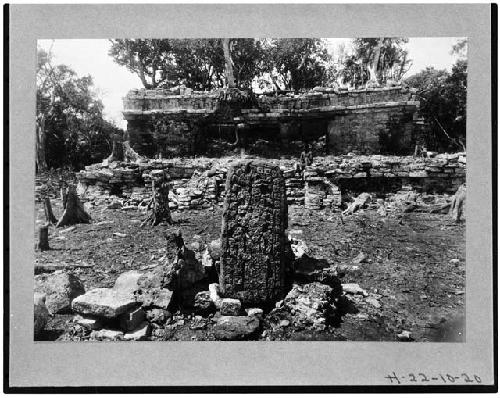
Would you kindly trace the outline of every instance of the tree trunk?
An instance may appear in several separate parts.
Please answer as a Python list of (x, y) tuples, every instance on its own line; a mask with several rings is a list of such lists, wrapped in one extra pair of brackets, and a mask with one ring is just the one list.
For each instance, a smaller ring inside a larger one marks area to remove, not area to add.
[(66, 209), (67, 197), (67, 188), (66, 186), (62, 186), (60, 189), (60, 197), (62, 202), (63, 208), (64, 209)]
[(37, 172), (43, 171), (47, 169), (46, 157), (45, 138), (45, 115), (41, 115), (41, 116), (37, 118), (36, 129), (37, 127), (36, 136), (36, 168)]
[(149, 205), (148, 206), (149, 213), (147, 218), (141, 225), (141, 227), (150, 224), (148, 225), (156, 226), (163, 222), (165, 222), (169, 224), (173, 224), (169, 206), (168, 199), (169, 189), (168, 184), (164, 178), (156, 189), (155, 184), (155, 180), (152, 181), (152, 188), (153, 196)]
[(122, 143), (123, 149), (123, 160), (126, 162), (136, 162), (140, 160), (144, 158), (136, 152), (130, 145), (130, 141), (125, 141)]
[(56, 226), (56, 228), (64, 226), (71, 225), (79, 223), (89, 223), (91, 219), (90, 215), (86, 213), (77, 195), (75, 186), (68, 186), (67, 193), (66, 206), (63, 214)]
[(235, 86), (234, 72), (233, 71), (232, 62), (230, 52), (230, 39), (225, 37), (222, 41), (225, 63), (225, 69), (227, 81), (227, 84), (229, 88), (234, 88)]
[(370, 77), (370, 82), (379, 84), (378, 73), (378, 65), (379, 63), (382, 44), (383, 38), (379, 38), (379, 39), (375, 48), (374, 49), (373, 54), (373, 58), (368, 66)]
[(53, 213), (50, 200), (48, 197), (44, 199), (44, 209), (46, 221), (47, 223), (56, 224), (57, 224), (57, 220)]
[(124, 156), (124, 154), (123, 143), (117, 138), (119, 137), (113, 137), (112, 150), (112, 152), (106, 160), (109, 164), (110, 163), (114, 161), (122, 161)]
[(466, 187), (463, 183), (457, 190), (454, 196), (450, 207), (449, 214), (454, 221), (458, 223), (462, 217), (465, 204), (466, 196)]
[(37, 248), (41, 251), (49, 250), (50, 249), (48, 241), (48, 232), (49, 224), (45, 224), (47, 225), (40, 226), (39, 229), (39, 242), (38, 240)]

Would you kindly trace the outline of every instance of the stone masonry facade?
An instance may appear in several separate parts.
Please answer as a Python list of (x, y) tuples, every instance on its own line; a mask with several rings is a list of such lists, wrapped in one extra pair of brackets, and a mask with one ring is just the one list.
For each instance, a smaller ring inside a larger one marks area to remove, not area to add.
[(328, 88), (318, 88), (306, 93), (274, 96), (263, 96), (248, 98), (244, 92), (231, 93), (224, 89), (211, 92), (197, 92), (190, 90), (175, 93), (164, 89), (130, 91), (124, 99), (124, 116), (128, 123), (127, 137), (134, 149), (139, 153), (149, 157), (161, 155), (165, 157), (199, 154), (210, 148), (211, 140), (218, 137), (221, 128), (231, 129), (244, 128), (248, 133), (246, 139), (251, 142), (262, 138), (263, 130), (267, 132), (264, 137), (283, 150), (292, 140), (314, 140), (325, 136), (325, 152), (332, 154), (342, 154), (350, 152), (361, 154), (377, 154), (381, 153), (407, 155), (412, 153), (417, 143), (425, 144), (424, 124), (418, 115), (419, 104), (412, 89), (400, 87), (383, 88), (344, 91)]

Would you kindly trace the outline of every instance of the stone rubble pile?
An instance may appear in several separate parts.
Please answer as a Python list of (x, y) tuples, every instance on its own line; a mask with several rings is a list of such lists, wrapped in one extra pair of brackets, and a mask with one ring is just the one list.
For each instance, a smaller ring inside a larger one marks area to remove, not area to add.
[[(411, 156), (355, 155), (331, 156), (315, 158), (313, 165), (307, 167), (302, 171), (298, 170), (296, 162), (290, 159), (283, 159), (268, 162), (279, 165), (284, 175), (287, 201), (291, 205), (304, 205), (307, 209), (316, 210), (324, 208), (338, 209), (342, 202), (342, 183), (354, 179), (372, 180), (376, 178), (391, 179), (400, 179), (402, 187), (408, 185), (419, 188), (427, 182), (443, 187), (451, 194), (465, 181), (466, 167), (466, 153), (454, 154), (440, 154), (430, 158), (415, 158)], [(216, 159), (200, 158), (179, 160), (151, 160), (139, 163), (114, 162), (108, 165), (96, 164), (87, 167), (77, 174), (79, 195), (91, 201), (107, 198), (110, 194), (123, 197), (122, 205), (143, 206), (149, 201), (151, 194), (151, 182), (167, 176), (172, 187), (170, 194), (170, 206), (172, 210), (204, 209), (223, 202), (228, 167), (236, 159), (228, 158)]]

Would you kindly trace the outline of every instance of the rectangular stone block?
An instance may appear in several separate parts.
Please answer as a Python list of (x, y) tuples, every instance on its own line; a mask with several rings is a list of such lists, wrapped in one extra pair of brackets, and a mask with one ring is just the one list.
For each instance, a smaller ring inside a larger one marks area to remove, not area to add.
[(283, 175), (279, 167), (260, 161), (244, 161), (235, 165), (229, 170), (226, 182), (226, 194), (224, 204), (221, 239), (222, 247), (220, 281), (221, 294), (225, 297), (236, 298), (246, 304), (264, 303), (279, 300), (284, 294), (285, 250), (285, 230), (287, 226), (287, 202)]

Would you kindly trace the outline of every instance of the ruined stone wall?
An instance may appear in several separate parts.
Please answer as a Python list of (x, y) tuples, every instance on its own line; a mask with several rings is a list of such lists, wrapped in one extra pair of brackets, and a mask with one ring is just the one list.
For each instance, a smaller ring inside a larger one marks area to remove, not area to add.
[(391, 88), (378, 88), (357, 90), (341, 91), (333, 89), (314, 90), (306, 94), (284, 95), (273, 97), (263, 97), (259, 99), (260, 103), (263, 108), (269, 108), (271, 112), (274, 110), (311, 110), (316, 108), (333, 107), (345, 107), (383, 103), (394, 103), (411, 101), (415, 101), (415, 91), (408, 88), (395, 87)]
[(333, 154), (339, 154), (353, 152), (360, 154), (411, 154), (414, 150), (416, 142), (420, 142), (419, 130), (414, 129), (414, 109), (401, 104), (400, 106), (354, 110), (343, 115), (339, 115), (328, 123), (328, 142), (329, 152)]
[[(295, 160), (274, 160), (270, 162), (280, 166), (284, 176), (288, 204), (305, 205), (310, 209), (333, 208), (340, 206), (343, 193), (359, 188), (368, 190), (372, 187), (384, 187), (383, 191), (395, 192), (404, 186), (411, 186), (420, 191), (452, 193), (465, 181), (466, 171), (466, 158), (464, 153), (440, 154), (433, 158), (414, 158), (410, 156), (353, 156), (349, 155), (339, 156), (317, 157), (312, 165), (302, 173), (294, 168)], [(89, 166), (78, 174), (80, 193), (91, 200), (107, 194), (121, 194), (130, 204), (139, 205), (147, 202), (151, 194), (151, 180), (160, 177), (165, 170), (170, 179), (172, 188), (170, 192), (171, 208), (180, 210), (208, 208), (216, 204), (222, 204), (225, 190), (225, 181), (232, 159), (226, 158), (219, 159), (200, 158), (179, 160), (152, 160), (140, 164), (115, 163), (105, 167), (101, 164)]]
[[(413, 90), (400, 87), (344, 91), (329, 89), (314, 90), (304, 94), (291, 94), (275, 96), (261, 96), (252, 101), (243, 97), (241, 104), (234, 97), (232, 102), (228, 102), (225, 90), (209, 92), (192, 92), (175, 95), (166, 90), (133, 90), (124, 99), (124, 116), (128, 123), (128, 131), (133, 148), (141, 154), (152, 157), (161, 153), (165, 156), (174, 156), (210, 153), (211, 147), (220, 136), (220, 126), (244, 126), (253, 133), (244, 136), (247, 143), (261, 139), (267, 140), (270, 146), (276, 146), (279, 151), (286, 152), (290, 140), (314, 141), (325, 135), (328, 141), (327, 152), (335, 155), (353, 151), (362, 154), (380, 153), (397, 154), (409, 154), (414, 150), (415, 142), (421, 141), (416, 126), (418, 106)], [(269, 126), (274, 126), (275, 137), (265, 137), (260, 132), (270, 131)], [(164, 124), (172, 127), (162, 129), (158, 125), (158, 119), (166, 120)], [(200, 142), (208, 145), (199, 147)]]

